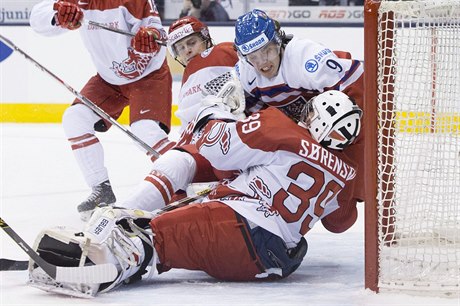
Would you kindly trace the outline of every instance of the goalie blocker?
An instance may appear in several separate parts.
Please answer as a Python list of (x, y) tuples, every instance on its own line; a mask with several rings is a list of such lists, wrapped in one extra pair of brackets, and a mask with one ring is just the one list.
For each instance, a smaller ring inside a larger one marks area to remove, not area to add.
[(42, 258), (57, 265), (75, 267), (110, 263), (115, 265), (119, 271), (117, 277), (113, 282), (96, 284), (57, 283), (31, 261), (29, 265), (29, 284), (45, 291), (84, 298), (94, 297), (98, 293), (107, 292), (123, 284), (133, 283), (143, 278), (150, 278), (155, 272), (162, 273), (174, 268), (201, 270), (221, 280), (238, 281), (249, 281), (270, 278), (286, 277), (298, 268), (307, 251), (307, 243), (303, 238), (296, 248), (288, 250), (280, 238), (257, 226), (250, 226), (246, 220), (224, 204), (217, 202), (209, 202), (205, 204), (192, 204), (154, 218), (155, 212), (106, 207), (97, 209), (83, 231), (78, 231), (65, 227), (55, 227), (42, 231), (37, 238), (34, 247)]

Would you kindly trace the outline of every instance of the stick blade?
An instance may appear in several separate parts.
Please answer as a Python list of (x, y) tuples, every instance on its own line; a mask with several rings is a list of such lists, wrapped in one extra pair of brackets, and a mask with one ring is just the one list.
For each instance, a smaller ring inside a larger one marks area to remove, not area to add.
[(12, 54), (14, 50), (2, 41), (0, 39), (0, 62), (4, 61), (7, 58)]

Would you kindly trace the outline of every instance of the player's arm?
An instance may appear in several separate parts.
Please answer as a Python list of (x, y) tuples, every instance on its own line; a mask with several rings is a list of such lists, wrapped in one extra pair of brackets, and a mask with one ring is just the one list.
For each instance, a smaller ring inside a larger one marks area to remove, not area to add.
[(131, 46), (138, 52), (143, 53), (156, 54), (161, 47), (158, 41), (167, 42), (167, 33), (163, 28), (161, 22), (156, 6), (153, 1), (136, 1), (126, 8), (130, 11), (133, 16), (132, 18), (128, 18), (127, 22), (132, 25), (132, 30), (135, 34), (131, 41)]
[[(306, 40), (304, 41), (297, 41), (289, 51), (293, 57), (297, 59), (291, 62), (293, 71), (298, 71), (299, 78), (298, 79), (299, 83), (298, 86), (307, 89), (315, 90), (322, 92), (329, 90), (336, 90), (341, 91), (353, 98), (355, 98), (353, 94), (349, 94), (350, 88), (357, 87), (361, 87), (362, 94), (362, 84), (363, 66), (358, 60), (352, 58), (348, 52), (341, 51), (336, 53), (332, 50), (322, 45), (312, 41)], [(358, 90), (355, 94), (359, 95)]]
[(256, 113), (247, 118), (233, 122), (216, 122), (212, 125), (208, 124), (203, 131), (202, 135), (196, 144), (199, 155), (203, 157), (212, 167), (219, 178), (225, 178), (254, 166), (269, 164), (274, 157), (275, 152), (270, 149), (265, 150), (263, 144), (270, 141), (269, 134), (260, 117), (260, 113)]
[(72, 30), (80, 27), (83, 17), (83, 11), (75, 4), (64, 1), (59, 1), (45, 0), (35, 5), (32, 9), (30, 17), (30, 24), (34, 31), (42, 35), (49, 36), (53, 36), (65, 32), (70, 29)]
[(136, 51), (140, 53), (157, 54), (161, 47), (158, 43), (158, 41), (165, 41), (164, 30), (159, 30), (153, 27), (145, 26), (141, 26), (134, 36), (131, 41), (131, 45)]

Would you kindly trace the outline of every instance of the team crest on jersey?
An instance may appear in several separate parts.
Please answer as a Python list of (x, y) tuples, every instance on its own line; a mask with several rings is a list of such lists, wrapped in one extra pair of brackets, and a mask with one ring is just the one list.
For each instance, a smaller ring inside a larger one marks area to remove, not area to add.
[(316, 71), (317, 71), (318, 67), (318, 62), (312, 58), (305, 63), (305, 68), (308, 72), (312, 73)]
[(206, 134), (203, 139), (199, 145), (199, 147), (206, 146), (210, 147), (218, 143), (220, 146), (222, 152), (225, 156), (229, 152), (230, 148), (230, 134), (228, 130), (225, 123), (220, 122), (212, 125), (211, 129)]
[(254, 191), (255, 195), (261, 195), (265, 197), (266, 198), (271, 198), (271, 192), (270, 190), (264, 181), (260, 177), (256, 176), (257, 177), (253, 178), (249, 184), (249, 187)]
[(132, 48), (128, 48), (128, 58), (119, 63), (115, 61), (112, 62), (113, 67), (109, 68), (114, 71), (114, 72), (118, 77), (130, 80), (139, 77), (144, 72), (151, 60), (154, 54), (143, 54), (135, 52)]
[(275, 210), (264, 201), (260, 200), (259, 203), (259, 207), (257, 207), (256, 211), (263, 212), (265, 217), (267, 218), (273, 216), (279, 216), (279, 212), (276, 210)]

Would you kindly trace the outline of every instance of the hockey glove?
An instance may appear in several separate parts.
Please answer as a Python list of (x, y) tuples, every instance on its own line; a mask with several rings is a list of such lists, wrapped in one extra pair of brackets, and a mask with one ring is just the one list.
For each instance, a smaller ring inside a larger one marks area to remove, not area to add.
[(225, 73), (207, 82), (204, 86), (202, 105), (206, 106), (213, 105), (218, 105), (221, 109), (229, 111), (233, 114), (236, 115), (244, 114), (245, 106), (245, 94), (240, 82), (234, 70)]
[(77, 29), (81, 26), (83, 17), (83, 11), (75, 4), (67, 2), (59, 1), (53, 4), (53, 10), (56, 10), (55, 19), (55, 23), (56, 25), (66, 29), (73, 30)]
[(137, 52), (144, 53), (155, 53), (159, 51), (160, 47), (156, 41), (162, 37), (161, 33), (156, 28), (150, 27), (140, 27), (139, 31), (136, 34), (131, 41), (131, 45)]

